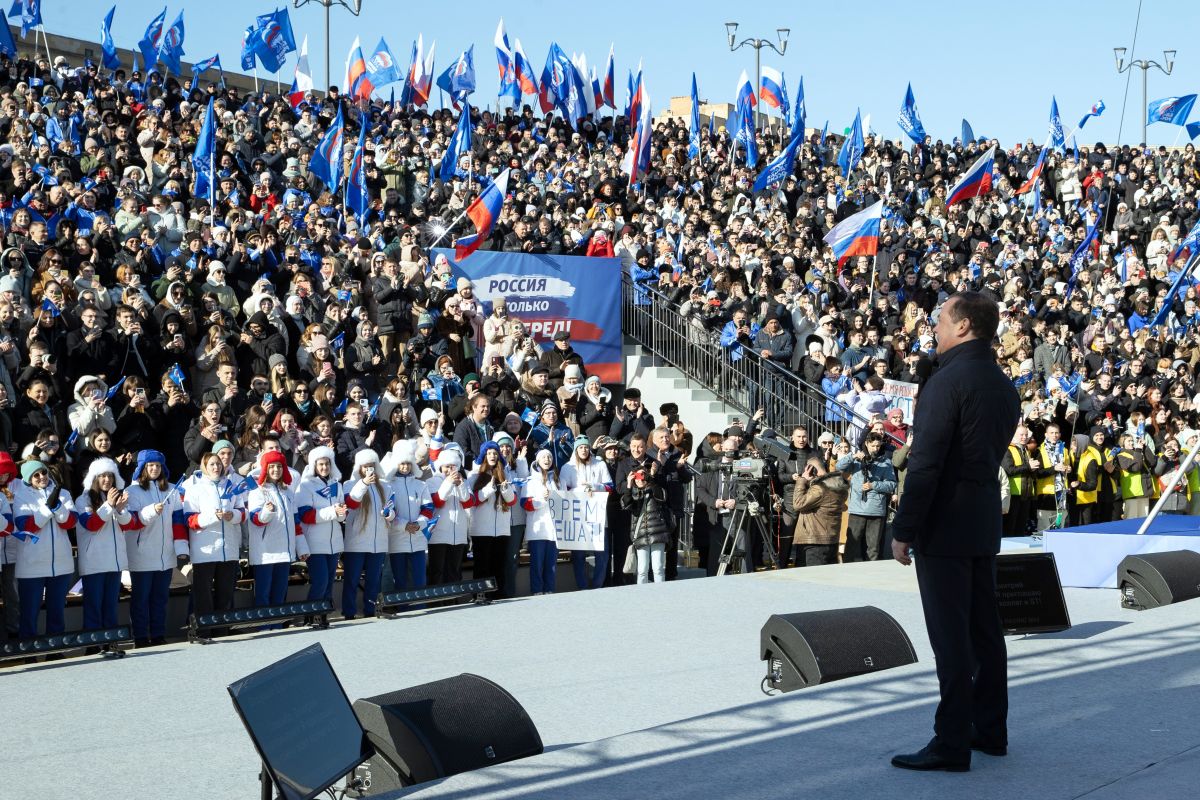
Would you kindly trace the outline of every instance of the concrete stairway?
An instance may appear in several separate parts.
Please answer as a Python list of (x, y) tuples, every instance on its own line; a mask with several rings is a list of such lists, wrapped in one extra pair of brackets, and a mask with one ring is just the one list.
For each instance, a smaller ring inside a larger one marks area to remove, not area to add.
[(735, 407), (725, 403), (713, 392), (696, 381), (690, 381), (682, 372), (649, 353), (627, 336), (623, 349), (626, 385), (640, 389), (644, 404), (655, 417), (656, 422), (660, 421), (659, 407), (664, 403), (673, 402), (678, 405), (681, 419), (697, 440), (710, 432), (720, 432), (726, 428), (734, 416), (746, 421), (746, 414)]

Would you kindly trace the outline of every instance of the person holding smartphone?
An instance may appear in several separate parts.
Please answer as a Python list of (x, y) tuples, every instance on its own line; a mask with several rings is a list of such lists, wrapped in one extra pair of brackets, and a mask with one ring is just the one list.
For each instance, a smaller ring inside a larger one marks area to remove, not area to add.
[(86, 437), (98, 430), (104, 430), (113, 434), (117, 427), (116, 420), (107, 401), (108, 385), (96, 375), (85, 374), (75, 382), (74, 391), (75, 403), (68, 408), (68, 418), (72, 430), (78, 433), (79, 437)]
[(358, 587), (361, 580), (363, 587), (362, 615), (368, 617), (374, 616), (376, 602), (381, 586), (384, 560), (388, 551), (389, 528), (396, 515), (390, 482), (385, 481), (378, 454), (369, 449), (363, 449), (354, 454), (348, 478), (343, 484), (342, 493), (347, 511), (344, 539), (342, 613), (346, 619), (354, 619), (358, 614)]

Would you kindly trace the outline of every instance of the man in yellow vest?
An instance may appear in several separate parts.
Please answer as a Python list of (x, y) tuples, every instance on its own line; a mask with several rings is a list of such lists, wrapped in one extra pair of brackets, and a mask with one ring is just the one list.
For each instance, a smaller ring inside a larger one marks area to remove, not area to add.
[(1106, 449), (1107, 431), (1102, 425), (1091, 428), (1089, 444), (1079, 456), (1076, 474), (1074, 524), (1087, 525), (1111, 521), (1113, 501), (1118, 495), (1119, 473), (1115, 474), (1117, 464)]
[(1147, 437), (1126, 433), (1120, 438), (1120, 447), (1115, 451), (1117, 465), (1120, 471), (1120, 485), (1123, 510), (1124, 519), (1144, 518), (1148, 516), (1153, 502), (1153, 470), (1157, 457), (1152, 447), (1147, 445)]
[(1027, 450), (1030, 432), (1024, 425), (1019, 425), (1015, 431), (1011, 442), (1002, 460), (1001, 467), (1007, 478), (1010, 498), (1008, 511), (1005, 515), (1003, 533), (1004, 537), (1026, 536), (1035, 494), (1034, 468)]
[(1074, 463), (1071, 453), (1062, 440), (1061, 428), (1055, 423), (1051, 423), (1045, 429), (1044, 440), (1034, 455), (1035, 503), (1037, 514), (1037, 530), (1042, 531), (1067, 525), (1067, 499)]

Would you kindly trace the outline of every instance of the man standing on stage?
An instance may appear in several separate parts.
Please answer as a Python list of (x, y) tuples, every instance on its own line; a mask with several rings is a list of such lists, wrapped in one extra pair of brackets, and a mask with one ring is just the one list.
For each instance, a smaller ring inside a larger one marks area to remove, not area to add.
[(935, 659), (941, 698), (935, 714), (934, 737), (920, 752), (894, 756), (892, 765), (906, 769), (969, 771), (972, 748), (997, 757), (1007, 752), (1007, 676), (1006, 653), (995, 596), (995, 560), (1003, 533), (998, 469), (1021, 416), (1017, 391), (996, 364), (992, 344), (1000, 319), (995, 301), (974, 291), (955, 294), (942, 308), (936, 326), (938, 366), (919, 394), (914, 421), (915, 442), (910, 453), (906, 482), (893, 523), (893, 557), (905, 566), (915, 561), (925, 619)]

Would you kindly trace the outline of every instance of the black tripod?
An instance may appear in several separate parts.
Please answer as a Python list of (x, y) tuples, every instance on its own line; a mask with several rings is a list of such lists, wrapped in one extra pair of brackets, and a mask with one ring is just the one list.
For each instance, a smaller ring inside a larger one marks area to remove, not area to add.
[(721, 547), (717, 575), (722, 577), (736, 559), (739, 573), (746, 573), (747, 553), (736, 549), (741, 534), (746, 534), (744, 542), (747, 549), (751, 547), (751, 535), (754, 530), (760, 535), (763, 545), (763, 554), (773, 566), (778, 566), (778, 559), (768, 524), (764, 519), (770, 508), (758, 502), (748, 487), (738, 487), (736, 503), (730, 519), (726, 535)]

